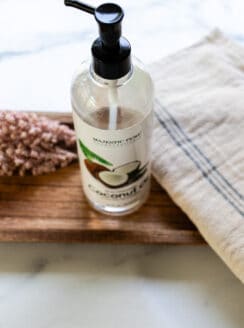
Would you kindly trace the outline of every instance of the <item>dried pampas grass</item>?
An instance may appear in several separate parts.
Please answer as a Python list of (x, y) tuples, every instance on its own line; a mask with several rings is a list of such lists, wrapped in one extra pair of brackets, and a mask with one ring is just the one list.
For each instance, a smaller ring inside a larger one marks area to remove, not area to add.
[(16, 174), (22, 176), (29, 173), (35, 175), (39, 175), (55, 171), (58, 167), (65, 167), (78, 157), (77, 155), (69, 150), (75, 145), (75, 133), (67, 126), (63, 125), (56, 121), (51, 120), (45, 117), (30, 113), (0, 111), (0, 176), (10, 176)]

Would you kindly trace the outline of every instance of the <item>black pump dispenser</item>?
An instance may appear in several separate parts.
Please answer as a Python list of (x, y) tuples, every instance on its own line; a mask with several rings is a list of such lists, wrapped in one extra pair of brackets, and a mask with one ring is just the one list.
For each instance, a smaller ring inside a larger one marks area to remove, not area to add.
[(121, 37), (121, 25), (124, 15), (122, 8), (116, 4), (110, 3), (106, 3), (101, 5), (96, 8), (78, 1), (66, 0), (64, 2), (66, 6), (71, 6), (73, 7), (94, 15), (99, 27), (99, 37), (93, 43), (91, 48), (93, 60), (92, 64), (95, 73), (105, 79), (110, 79), (112, 80), (121, 78), (131, 70), (131, 49), (130, 44), (127, 39)]

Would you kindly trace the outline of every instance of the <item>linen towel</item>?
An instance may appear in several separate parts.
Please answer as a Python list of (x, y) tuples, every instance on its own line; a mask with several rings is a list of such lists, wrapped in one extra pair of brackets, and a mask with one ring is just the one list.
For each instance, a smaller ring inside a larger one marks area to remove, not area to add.
[(242, 282), (244, 282), (244, 203), (243, 199), (244, 183), (244, 47), (230, 40), (219, 31), (215, 30), (201, 42), (176, 54), (151, 65), (150, 70), (155, 81), (156, 97), (153, 149), (153, 173), (157, 180), (168, 192), (172, 198), (190, 218), (197, 227), (202, 235), (209, 244), (231, 269)]

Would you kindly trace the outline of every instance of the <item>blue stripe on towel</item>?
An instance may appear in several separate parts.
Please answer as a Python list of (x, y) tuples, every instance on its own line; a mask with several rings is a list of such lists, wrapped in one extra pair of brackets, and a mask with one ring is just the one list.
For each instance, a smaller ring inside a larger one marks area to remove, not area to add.
[[(168, 134), (173, 140), (177, 146), (183, 150), (186, 155), (190, 158), (195, 165), (201, 172), (204, 178), (208, 180), (209, 182), (214, 188), (240, 215), (244, 216), (243, 205), (243, 195), (233, 187), (229, 181), (219, 172), (215, 165), (213, 165), (211, 161), (193, 141), (186, 133), (180, 125), (172, 115), (157, 101), (157, 105), (159, 106), (160, 110), (160, 114), (164, 114), (167, 118), (166, 120), (162, 119), (157, 111), (155, 111), (156, 116), (161, 125), (164, 127)], [(192, 149), (186, 149), (187, 146), (188, 146)]]

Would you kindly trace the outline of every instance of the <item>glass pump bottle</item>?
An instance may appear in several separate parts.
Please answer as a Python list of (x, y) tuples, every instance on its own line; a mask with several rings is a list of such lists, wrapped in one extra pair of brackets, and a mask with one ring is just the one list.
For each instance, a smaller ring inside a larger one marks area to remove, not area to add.
[(76, 1), (66, 0), (65, 4), (94, 15), (99, 27), (99, 37), (93, 42), (91, 50), (92, 54), (92, 61), (83, 63), (73, 79), (71, 89), (71, 98), (74, 124), (76, 133), (83, 190), (90, 204), (98, 211), (113, 215), (121, 215), (131, 213), (140, 207), (148, 197), (150, 186), (150, 168), (153, 97), (153, 84), (150, 76), (136, 59), (131, 60), (131, 49), (129, 41), (121, 36), (121, 24), (124, 14), (122, 8), (116, 4), (106, 3), (94, 8), (86, 4)]

